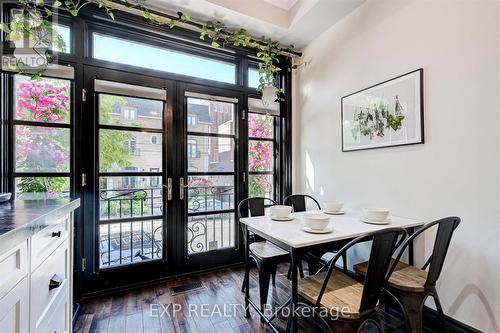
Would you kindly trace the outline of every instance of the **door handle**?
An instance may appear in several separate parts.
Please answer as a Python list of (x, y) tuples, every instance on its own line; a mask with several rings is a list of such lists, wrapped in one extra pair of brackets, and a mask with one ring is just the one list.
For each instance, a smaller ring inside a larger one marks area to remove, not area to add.
[(190, 187), (188, 186), (190, 185), (185, 185), (185, 182), (183, 177), (182, 176), (179, 180), (180, 194), (180, 200), (184, 200), (185, 196), (185, 189)]
[(56, 274), (54, 274), (50, 280), (49, 283), (49, 291), (53, 289), (59, 288), (63, 282), (63, 279)]
[(168, 201), (172, 200), (172, 178), (167, 178), (167, 185), (164, 185), (162, 186), (167, 188), (167, 199)]

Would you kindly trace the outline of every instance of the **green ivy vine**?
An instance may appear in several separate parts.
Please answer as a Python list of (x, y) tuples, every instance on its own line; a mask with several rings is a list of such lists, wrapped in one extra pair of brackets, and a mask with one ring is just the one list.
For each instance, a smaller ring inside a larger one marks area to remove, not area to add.
[[(33, 45), (39, 45), (52, 46), (60, 51), (65, 49), (64, 41), (55, 30), (50, 21), (54, 8), (68, 11), (71, 15), (76, 17), (84, 6), (94, 5), (103, 10), (111, 19), (115, 20), (114, 10), (116, 10), (113, 2), (106, 0), (58, 0), (54, 1), (42, 0), (18, 0), (20, 6), (18, 14), (8, 24), (2, 23), (0, 28), (6, 33), (8, 41), (14, 42), (28, 38)], [(201, 26), (199, 38), (210, 43), (212, 47), (217, 48), (229, 46), (251, 48), (256, 50), (259, 61), (258, 71), (260, 76), (258, 90), (262, 91), (265, 86), (278, 86), (276, 81), (277, 75), (282, 69), (280, 59), (293, 51), (293, 45), (285, 48), (278, 42), (264, 36), (258, 41), (253, 38), (242, 28), (231, 30), (221, 21), (209, 21)], [(185, 15), (179, 11), (177, 19), (169, 19), (151, 12), (145, 5), (146, 0), (137, 0), (133, 2), (125, 0), (127, 7), (141, 11), (144, 18), (157, 25), (166, 26), (172, 29), (177, 26), (192, 23), (190, 15)], [(46, 59), (45, 65), (31, 75), (40, 77), (52, 61), (49, 46), (42, 56)], [(282, 99), (283, 91), (277, 89), (277, 99)], [(14, 65), (12, 69), (22, 72), (22, 67)], [(297, 65), (293, 64), (288, 66), (289, 71), (296, 69)]]

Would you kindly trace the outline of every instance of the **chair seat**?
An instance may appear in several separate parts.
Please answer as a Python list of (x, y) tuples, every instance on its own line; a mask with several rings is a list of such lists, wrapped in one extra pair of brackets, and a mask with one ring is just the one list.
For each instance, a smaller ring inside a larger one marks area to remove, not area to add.
[[(424, 292), (425, 288), (425, 283), (427, 279), (427, 272), (414, 266), (409, 265), (401, 262), (398, 263), (388, 282), (390, 287), (400, 290), (410, 292)], [(354, 265), (354, 269), (358, 274), (362, 275), (366, 275), (368, 265), (367, 261), (359, 264)], [(392, 260), (391, 265), (394, 264)]]
[(288, 252), (273, 244), (269, 242), (265, 241), (255, 242), (250, 244), (249, 248), (252, 254), (258, 257), (263, 260), (269, 259), (281, 256), (285, 256), (288, 255)]
[[(360, 318), (360, 307), (363, 290), (363, 285), (347, 275), (337, 271), (333, 271), (326, 289), (320, 303), (321, 308), (327, 309), (330, 315), (348, 319), (356, 319)], [(315, 305), (327, 273), (323, 272), (316, 275), (310, 276), (300, 280), (298, 287), (298, 294), (311, 303)]]

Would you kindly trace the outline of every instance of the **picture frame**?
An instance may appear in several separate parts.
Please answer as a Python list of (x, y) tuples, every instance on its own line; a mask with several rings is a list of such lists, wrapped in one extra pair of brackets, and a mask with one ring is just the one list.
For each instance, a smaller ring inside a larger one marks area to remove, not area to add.
[(424, 133), (423, 67), (352, 93), (341, 98), (341, 119), (342, 151), (345, 152), (381, 148), (421, 144), (425, 143)]

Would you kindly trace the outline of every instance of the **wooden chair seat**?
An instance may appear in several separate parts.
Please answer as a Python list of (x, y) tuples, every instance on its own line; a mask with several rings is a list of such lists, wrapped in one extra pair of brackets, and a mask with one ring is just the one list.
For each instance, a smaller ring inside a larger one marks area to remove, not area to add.
[(289, 254), (288, 252), (275, 245), (270, 242), (264, 241), (250, 243), (249, 248), (252, 254), (258, 257), (263, 260), (274, 258), (282, 256), (285, 256)]
[[(413, 292), (417, 293), (424, 292), (425, 288), (425, 284), (427, 279), (427, 272), (414, 266), (412, 266), (402, 262), (398, 262), (395, 269), (390, 277), (388, 282), (390, 287), (400, 290), (408, 292)], [(354, 269), (358, 274), (362, 275), (366, 275), (367, 268), (368, 266), (368, 262), (364, 262), (359, 264), (354, 265)], [(391, 265), (394, 263), (391, 261)]]
[[(334, 270), (321, 300), (321, 308), (327, 309), (330, 315), (348, 319), (356, 319), (360, 318), (360, 307), (363, 290), (363, 285), (347, 275)], [(298, 294), (313, 304), (315, 304), (327, 274), (325, 271), (316, 275), (310, 276), (300, 280), (298, 287)]]

